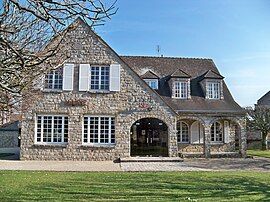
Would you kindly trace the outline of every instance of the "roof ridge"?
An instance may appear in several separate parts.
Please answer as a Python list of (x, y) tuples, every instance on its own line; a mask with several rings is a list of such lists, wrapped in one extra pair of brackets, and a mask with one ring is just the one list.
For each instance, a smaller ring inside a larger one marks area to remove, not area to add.
[(151, 56), (135, 55), (120, 55), (120, 57), (134, 57), (149, 58), (158, 58), (173, 59), (188, 59), (203, 60), (213, 60), (210, 58), (204, 58), (196, 57), (198, 58), (194, 57), (185, 57), (169, 56)]

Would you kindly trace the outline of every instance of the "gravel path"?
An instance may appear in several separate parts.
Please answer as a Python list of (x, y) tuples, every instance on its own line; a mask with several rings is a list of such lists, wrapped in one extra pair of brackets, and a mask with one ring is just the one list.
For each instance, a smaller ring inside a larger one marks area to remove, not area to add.
[(265, 158), (243, 159), (239, 158), (235, 159), (226, 158), (222, 159), (185, 159), (184, 162), (134, 162), (114, 163), (111, 161), (30, 161), (8, 160), (0, 160), (0, 170), (35, 170), (58, 171), (223, 171), (227, 170), (232, 171), (238, 170), (245, 171), (257, 171), (270, 172), (270, 159)]
[(167, 162), (158, 163), (156, 162), (151, 163), (139, 162), (131, 162), (121, 163), (121, 169), (124, 171), (234, 171), (238, 170), (245, 171), (261, 171), (270, 172), (270, 159), (264, 158), (253, 158), (255, 159), (249, 158), (245, 159), (237, 158), (221, 158), (219, 159), (186, 159), (182, 162), (173, 163)]
[(0, 160), (0, 170), (36, 170), (57, 171), (121, 171), (119, 163), (114, 163), (111, 161), (22, 161), (16, 160), (18, 161), (10, 160)]

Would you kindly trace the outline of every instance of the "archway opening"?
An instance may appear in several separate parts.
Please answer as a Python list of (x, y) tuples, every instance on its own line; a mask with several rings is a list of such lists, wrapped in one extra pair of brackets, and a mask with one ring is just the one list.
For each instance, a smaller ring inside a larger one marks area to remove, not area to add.
[(168, 156), (168, 128), (166, 124), (162, 121), (158, 119), (154, 118), (144, 118), (135, 122), (131, 127), (130, 133), (131, 135), (130, 141), (131, 151), (131, 156)]

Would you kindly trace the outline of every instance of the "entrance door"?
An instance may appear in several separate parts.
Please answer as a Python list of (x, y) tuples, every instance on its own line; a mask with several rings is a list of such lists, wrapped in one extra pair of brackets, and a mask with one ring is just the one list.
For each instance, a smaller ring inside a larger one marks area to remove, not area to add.
[(162, 121), (158, 119), (152, 118), (143, 118), (145, 119), (141, 119), (133, 124), (131, 130), (131, 156), (168, 156), (168, 130), (166, 124)]

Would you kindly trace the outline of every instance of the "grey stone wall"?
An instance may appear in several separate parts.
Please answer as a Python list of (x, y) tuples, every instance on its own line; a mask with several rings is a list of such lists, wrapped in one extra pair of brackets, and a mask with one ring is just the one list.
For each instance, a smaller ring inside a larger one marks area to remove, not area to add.
[[(142, 81), (138, 79), (138, 75), (118, 59), (115, 53), (111, 50), (101, 41), (83, 24), (78, 24), (78, 26), (68, 33), (60, 48), (61, 51), (51, 60), (55, 60), (63, 54), (69, 53), (70, 57), (67, 62), (75, 64), (75, 69), (74, 82), (78, 81), (78, 65), (83, 63), (109, 65), (116, 62), (121, 64), (121, 92), (100, 93), (78, 92), (78, 84), (74, 83), (74, 90), (71, 92), (65, 92), (51, 93), (39, 91), (35, 94), (35, 100), (23, 117), (21, 136), (21, 160), (113, 160), (120, 157), (128, 157), (130, 154), (130, 129), (133, 123), (139, 119), (147, 117), (151, 117), (160, 119), (166, 123), (168, 127), (169, 136), (169, 156), (177, 156), (177, 145), (175, 123), (175, 115), (169, 107)], [(90, 146), (82, 146), (82, 121), (84, 115), (111, 115), (115, 117), (116, 131), (116, 144), (110, 147)], [(39, 114), (61, 114), (68, 115), (69, 119), (68, 144), (59, 146), (60, 145), (39, 145), (35, 144), (35, 117)], [(83, 106), (66, 106), (65, 101), (73, 99), (81, 99), (87, 103)], [(147, 103), (152, 109), (141, 109), (140, 103)]]
[(19, 135), (18, 131), (0, 131), (0, 148), (7, 148), (18, 147), (18, 133)]

